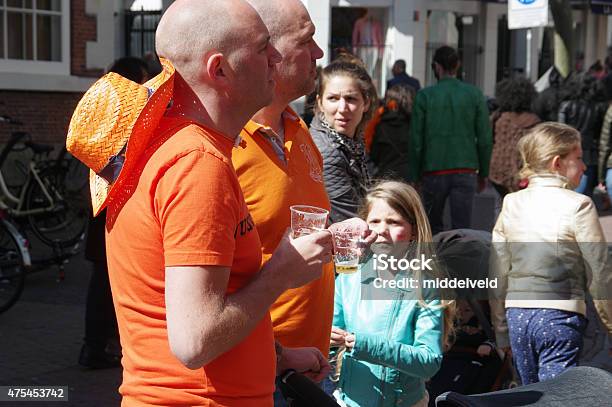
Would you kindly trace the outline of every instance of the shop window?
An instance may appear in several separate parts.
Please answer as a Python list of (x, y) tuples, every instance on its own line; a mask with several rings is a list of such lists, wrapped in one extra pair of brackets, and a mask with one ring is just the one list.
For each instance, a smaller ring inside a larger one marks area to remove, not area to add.
[(531, 77), (531, 31), (536, 29), (508, 29), (508, 22), (507, 15), (503, 15), (498, 19), (497, 60), (496, 83), (504, 79), (524, 76)]
[(162, 15), (162, 0), (137, 0), (131, 5), (130, 9), (125, 11), (125, 43), (126, 55), (141, 57), (155, 52), (155, 32)]
[(343, 52), (350, 52), (360, 58), (364, 63), (381, 97), (384, 93), (387, 76), (387, 70), (392, 49), (386, 40), (389, 17), (389, 9), (381, 7), (364, 8), (360, 7), (332, 7), (331, 42), (329, 52), (330, 62)]
[(1, 41), (0, 48), (0, 58), (5, 59), (32, 61), (62, 61), (62, 25), (65, 19), (62, 0), (0, 0), (0, 37)]

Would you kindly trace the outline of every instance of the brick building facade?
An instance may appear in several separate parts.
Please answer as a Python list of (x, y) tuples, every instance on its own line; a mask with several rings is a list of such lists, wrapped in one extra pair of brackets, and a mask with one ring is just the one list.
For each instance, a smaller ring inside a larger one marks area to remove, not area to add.
[[(87, 50), (88, 42), (93, 43), (97, 42), (99, 18), (95, 14), (86, 12), (86, 0), (73, 0), (62, 4), (69, 5), (69, 62), (66, 64), (69, 70), (65, 75), (54, 75), (21, 74), (17, 72), (0, 72), (0, 79), (3, 75), (6, 84), (0, 83), (0, 115), (6, 115), (23, 122), (23, 126), (0, 124), (0, 143), (5, 143), (11, 132), (19, 130), (30, 133), (34, 141), (46, 143), (63, 144), (66, 136), (68, 126), (73, 110), (89, 84), (103, 73), (103, 67), (92, 67), (87, 60)], [(7, 89), (11, 84), (10, 77), (17, 77), (25, 89), (18, 89), (19, 85), (15, 85), (13, 89)], [(48, 86), (47, 81), (57, 82), (52, 86)], [(37, 85), (30, 82), (42, 83), (37, 90)]]

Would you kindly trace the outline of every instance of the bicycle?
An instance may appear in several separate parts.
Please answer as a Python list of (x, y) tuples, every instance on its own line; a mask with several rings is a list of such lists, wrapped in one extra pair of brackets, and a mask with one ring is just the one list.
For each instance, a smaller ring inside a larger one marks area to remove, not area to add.
[[(56, 158), (50, 158), (50, 153), (54, 150), (53, 146), (34, 143), (29, 139), (29, 134), (22, 132), (13, 132), (4, 148), (0, 153), (0, 313), (9, 309), (19, 298), (24, 288), (26, 275), (32, 272), (45, 270), (51, 265), (56, 265), (59, 270), (58, 282), (64, 279), (64, 265), (68, 259), (77, 253), (87, 225), (89, 208), (87, 168), (62, 149)], [(53, 249), (53, 255), (33, 259), (30, 253), (31, 242), (26, 238), (26, 228), (31, 229), (41, 242)], [(15, 153), (32, 153), (26, 160), (20, 159), (9, 162), (8, 158)], [(6, 116), (0, 116), (0, 123), (22, 124)], [(9, 168), (14, 174), (8, 178), (6, 172)]]
[[(72, 179), (68, 182), (70, 176), (74, 176), (74, 159), (67, 158), (65, 148), (56, 159), (49, 159), (49, 155), (55, 148), (50, 145), (34, 143), (28, 139), (28, 134), (24, 132), (13, 132), (7, 144), (0, 153), (0, 209), (5, 211), (11, 217), (23, 223), (25, 220), (38, 239), (45, 244), (59, 251), (73, 247), (83, 239), (87, 222), (88, 202), (84, 189), (86, 183)], [(24, 150), (29, 149), (34, 155), (25, 165), (17, 160), (14, 165), (24, 178), (23, 183), (16, 185), (7, 184), (2, 168), (11, 152)], [(15, 124), (21, 124), (6, 116), (0, 116), (0, 121)]]
[(0, 313), (9, 309), (18, 299), (23, 291), (26, 273), (32, 264), (26, 240), (19, 232), (16, 226), (12, 224), (4, 211), (0, 211)]

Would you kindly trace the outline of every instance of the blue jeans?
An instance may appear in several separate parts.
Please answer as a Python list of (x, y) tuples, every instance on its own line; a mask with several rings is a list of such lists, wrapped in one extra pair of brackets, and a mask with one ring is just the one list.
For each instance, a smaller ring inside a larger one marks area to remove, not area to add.
[(510, 341), (515, 364), (523, 385), (529, 384), (553, 378), (567, 369), (578, 365), (578, 360), (583, 344), (583, 336), (586, 326), (586, 317), (576, 313), (554, 309), (508, 308), (506, 312)]
[(593, 196), (593, 191), (597, 183), (598, 178), (597, 173), (597, 165), (588, 165), (586, 170), (581, 178), (580, 185), (574, 190), (577, 192), (585, 195), (591, 197)]
[(474, 173), (461, 173), (457, 174), (431, 175), (424, 175), (422, 182), (422, 194), (424, 206), (429, 218), (433, 235), (444, 230), (443, 217), (445, 203), (448, 197), (450, 201), (451, 225), (451, 229), (467, 228), (471, 228), (472, 212), (472, 207), (477, 188), (477, 175)]

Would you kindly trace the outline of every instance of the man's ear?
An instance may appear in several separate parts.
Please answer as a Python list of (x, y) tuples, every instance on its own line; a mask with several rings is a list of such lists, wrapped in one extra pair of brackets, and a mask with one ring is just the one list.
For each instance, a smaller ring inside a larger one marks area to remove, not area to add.
[(462, 65), (461, 61), (458, 61), (457, 64), (455, 71), (456, 72), (458, 72)]
[(209, 55), (206, 61), (206, 73), (210, 80), (214, 82), (218, 82), (220, 81), (225, 82), (227, 79), (227, 65), (224, 58), (223, 54), (219, 53), (216, 53)]
[(554, 156), (551, 162), (551, 169), (554, 171), (561, 169), (561, 156), (559, 155), (555, 155), (557, 156)]

